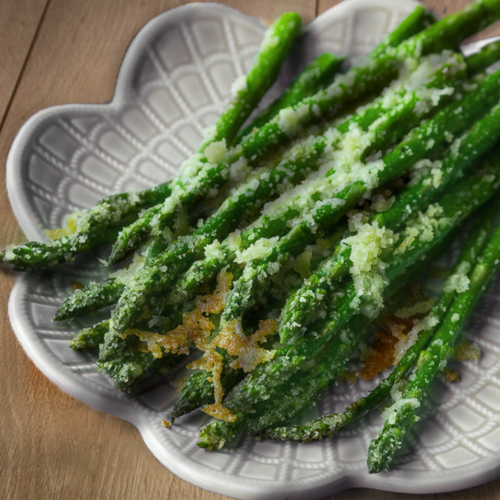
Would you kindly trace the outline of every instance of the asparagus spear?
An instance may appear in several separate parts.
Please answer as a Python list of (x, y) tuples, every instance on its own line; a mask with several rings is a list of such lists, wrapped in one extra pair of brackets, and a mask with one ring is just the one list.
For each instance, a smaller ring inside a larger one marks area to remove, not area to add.
[(233, 97), (226, 109), (216, 122), (214, 126), (213, 135), (206, 137), (199, 150), (201, 152), (206, 152), (207, 147), (214, 142), (225, 140), (228, 146), (233, 142), (241, 126), (259, 102), (266, 91), (275, 81), (279, 73), (282, 63), (290, 51), (292, 45), (300, 33), (302, 26), (302, 21), (299, 15), (293, 12), (282, 14), (267, 30), (259, 52), (256, 56), (246, 76), (237, 81), (233, 88)]
[[(497, 143), (500, 137), (500, 105), (497, 105), (487, 114), (475, 123), (471, 128), (457, 138), (446, 155), (427, 175), (401, 193), (389, 210), (376, 215), (373, 219), (377, 226), (397, 230), (410, 214), (422, 209), (433, 197), (444, 191), (464, 170), (472, 165), (486, 152)], [(344, 240), (332, 255), (316, 273), (307, 279), (301, 289), (289, 299), (281, 313), (279, 333), (281, 343), (293, 344), (309, 322), (313, 320), (322, 306), (323, 298), (338, 286), (338, 281), (347, 274), (351, 265), (351, 246)]]
[[(255, 435), (260, 433), (260, 429), (288, 420), (296, 415), (310, 404), (329, 383), (338, 377), (364, 330), (371, 320), (365, 316), (359, 315), (352, 318), (344, 331), (341, 342), (334, 339), (315, 357), (312, 370), (299, 372), (288, 382), (283, 385), (278, 405), (274, 399), (264, 401), (253, 407), (252, 413), (242, 412), (235, 412), (236, 421), (232, 423), (216, 421), (212, 422), (200, 431), (198, 446), (211, 450), (215, 448), (219, 449), (239, 431), (242, 427), (248, 423), (250, 433)], [(413, 281), (421, 269), (422, 263), (411, 265), (390, 289), (390, 294), (393, 295)], [(443, 245), (439, 245), (425, 257), (425, 261), (430, 261), (443, 250)], [(332, 303), (333, 308), (337, 304)]]
[(167, 373), (172, 366), (179, 360), (179, 354), (165, 353), (159, 358), (155, 357), (151, 352), (137, 349), (140, 340), (132, 335), (124, 339), (116, 336), (109, 328), (107, 321), (100, 327), (101, 331), (105, 331), (103, 341), (99, 343), (99, 351), (98, 368), (106, 373), (111, 377), (116, 388), (124, 392), (130, 392), (139, 380), (155, 375)]
[(57, 321), (61, 321), (74, 318), (97, 310), (116, 303), (125, 288), (125, 284), (115, 278), (109, 278), (103, 282), (97, 283), (93, 282), (81, 289), (76, 291), (61, 304), (54, 318)]
[(479, 73), (483, 71), (490, 66), (497, 62), (500, 58), (500, 40), (498, 40), (488, 44), (481, 49), (478, 53), (472, 55), (467, 58), (467, 63), (469, 74), (472, 75)]
[[(446, 283), (442, 293), (426, 319), (422, 320), (414, 332), (419, 336), (408, 347), (403, 356), (389, 376), (382, 380), (371, 393), (348, 406), (344, 412), (325, 416), (303, 425), (265, 429), (275, 422), (271, 415), (265, 415), (261, 421), (257, 421), (251, 426), (254, 434), (281, 441), (285, 440), (306, 442), (330, 437), (344, 427), (362, 415), (372, 410), (384, 401), (396, 383), (401, 380), (417, 359), (420, 352), (425, 346), (441, 322), (456, 294), (455, 290), (451, 285), (458, 272), (466, 266), (472, 267), (483, 248), (491, 232), (499, 203), (494, 199), (484, 211), (479, 215), (479, 219), (467, 239), (450, 273), (451, 278)], [(296, 395), (294, 407), (298, 407)], [(300, 401), (302, 408), (306, 405)]]
[(80, 350), (84, 351), (96, 349), (104, 342), (105, 335), (109, 330), (109, 321), (104, 321), (97, 324), (92, 327), (83, 329), (78, 332), (69, 343), (70, 347), (75, 350)]
[(246, 127), (238, 133), (235, 143), (237, 144), (243, 138), (256, 129), (261, 127), (277, 115), (281, 109), (292, 106), (307, 97), (315, 93), (320, 89), (330, 83), (340, 66), (347, 59), (327, 52), (312, 61), (286, 89), (280, 97), (264, 110)]
[(474, 306), (486, 288), (489, 281), (493, 278), (500, 268), (500, 224), (495, 229), (485, 249), (479, 257), (477, 262), (470, 273), (461, 272), (462, 280), (466, 278), (468, 285), (457, 289), (457, 294), (443, 320), (442, 324), (432, 338), (429, 346), (420, 353), (417, 365), (409, 379), (409, 383), (401, 398), (388, 411), (388, 417), (379, 436), (373, 440), (369, 448), (367, 461), (370, 474), (388, 470), (396, 452), (400, 448), (405, 435), (418, 418), (416, 412), (437, 374), (446, 364), (453, 351), (453, 347)]
[[(240, 78), (233, 85), (233, 96), (225, 110), (208, 133), (197, 152), (181, 168), (181, 174), (173, 183), (171, 196), (162, 204), (152, 208), (130, 227), (125, 229), (114, 246), (112, 252), (112, 262), (117, 262), (147, 237), (154, 235), (155, 241), (149, 252), (153, 257), (162, 251), (166, 245), (162, 232), (168, 222), (173, 221), (180, 206), (190, 206), (197, 196), (196, 192), (202, 178), (208, 184), (213, 180), (214, 186), (218, 185), (218, 176), (212, 176), (212, 162), (218, 163), (228, 147), (234, 143), (237, 132), (277, 77), (281, 66), (290, 49), (300, 32), (302, 24), (300, 16), (295, 13), (285, 13), (273, 23), (267, 31), (258, 54), (246, 76)], [(168, 207), (174, 207), (173, 211)], [(186, 171), (187, 175), (182, 170)]]
[(436, 22), (434, 15), (421, 5), (417, 5), (413, 11), (404, 19), (400, 23), (397, 27), (384, 38), (374, 49), (369, 56), (375, 58), (385, 54), (389, 49), (398, 47), (400, 45), (408, 39), (427, 28), (432, 24)]
[(140, 211), (157, 203), (171, 192), (170, 183), (165, 183), (154, 188), (138, 190), (127, 193), (112, 195), (103, 199), (93, 207), (74, 214), (68, 219), (68, 227), (63, 230), (48, 231), (56, 239), (50, 244), (31, 242), (5, 250), (0, 255), (0, 262), (11, 264), (17, 269), (39, 268), (64, 262), (72, 259), (74, 255), (96, 248), (115, 239), (119, 230), (138, 215)]
[[(322, 337), (322, 331), (316, 336), (303, 337), (292, 348), (289, 346), (277, 351), (272, 361), (259, 366), (227, 395), (224, 405), (233, 411), (242, 411), (270, 397), (279, 397), (279, 386), (298, 370), (301, 366), (316, 355), (333, 336), (337, 334), (356, 312), (366, 303), (364, 297), (358, 297), (353, 283), (347, 284), (344, 290), (341, 305), (335, 310), (327, 312), (324, 331), (330, 332)], [(451, 191), (443, 197), (440, 203), (440, 214), (432, 234), (422, 232), (422, 236), (411, 241), (403, 234), (403, 242), (395, 252), (393, 257), (386, 262), (385, 279), (388, 284), (404, 270), (450, 233), (465, 217), (487, 201), (496, 191), (500, 183), (499, 173), (500, 162), (487, 163), (484, 169), (463, 180)], [(408, 225), (409, 229), (418, 229), (418, 225)]]
[(158, 215), (161, 209), (162, 204), (160, 203), (145, 211), (133, 222), (121, 230), (113, 244), (110, 255), (108, 259), (108, 265), (114, 265), (120, 262), (124, 259), (131, 253), (139, 248), (152, 232), (154, 220)]

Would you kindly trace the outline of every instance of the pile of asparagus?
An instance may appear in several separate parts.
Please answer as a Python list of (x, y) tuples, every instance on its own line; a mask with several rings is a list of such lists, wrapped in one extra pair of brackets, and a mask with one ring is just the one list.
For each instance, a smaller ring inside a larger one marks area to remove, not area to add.
[[(492, 200), (500, 187), (500, 71), (485, 71), (500, 58), (500, 43), (493, 43), (466, 59), (457, 51), (460, 41), (500, 19), (500, 0), (479, 0), (465, 10), (438, 21), (420, 5), (362, 61), (344, 73), (339, 72), (344, 59), (327, 53), (314, 60), (270, 107), (259, 114), (247, 127), (242, 127), (276, 77), (302, 26), (298, 14), (285, 14), (270, 27), (248, 75), (234, 83), (231, 100), (194, 155), (182, 165), (177, 178), (157, 187), (107, 197), (91, 208), (70, 216), (67, 228), (49, 232), (51, 244), (32, 242), (4, 250), (0, 260), (24, 271), (70, 261), (81, 253), (112, 242), (108, 265), (115, 265), (135, 254), (133, 261), (101, 283), (90, 283), (70, 296), (60, 307), (55, 319), (63, 322), (114, 304), (110, 319), (78, 333), (70, 343), (75, 350), (98, 350), (98, 367), (110, 375), (118, 389), (129, 392), (144, 378), (163, 374), (196, 348), (202, 356), (187, 367), (200, 369), (192, 374), (176, 400), (170, 422), (198, 408), (218, 418), (201, 430), (198, 446), (218, 450), (244, 426), (252, 435), (279, 440), (310, 441), (333, 435), (342, 427), (393, 397), (383, 429), (368, 451), (369, 472), (387, 470), (433, 380), (444, 367), (471, 309), (500, 265), (500, 227), (494, 224), (498, 205)], [(416, 317), (393, 370), (370, 394), (349, 406), (344, 413), (325, 416), (304, 426), (289, 426), (291, 419), (310, 406), (329, 385), (342, 378), (348, 361), (362, 342), (370, 325), (397, 303), (397, 298), (446, 247), (472, 216), (478, 218), (431, 312)]]

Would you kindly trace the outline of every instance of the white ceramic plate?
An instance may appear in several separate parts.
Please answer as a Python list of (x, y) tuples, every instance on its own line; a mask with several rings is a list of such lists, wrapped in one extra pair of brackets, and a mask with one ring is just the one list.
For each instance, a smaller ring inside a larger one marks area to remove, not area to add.
[[(244, 436), (223, 451), (210, 453), (196, 447), (197, 431), (210, 419), (201, 412), (179, 419), (173, 428), (166, 430), (159, 421), (168, 417), (175, 394), (172, 377), (145, 387), (131, 397), (114, 389), (106, 376), (97, 372), (94, 357), (69, 350), (67, 340), (90, 319), (61, 325), (51, 321), (59, 303), (71, 292), (70, 280), (86, 282), (103, 278), (106, 272), (93, 257), (85, 257), (68, 267), (41, 273), (29, 273), (20, 277), (13, 291), (9, 307), (12, 325), (25, 351), (42, 372), (64, 390), (93, 407), (133, 423), (156, 458), (181, 478), (209, 490), (240, 499), (318, 499), (349, 487), (367, 487), (401, 492), (428, 493), (466, 488), (497, 477), (500, 467), (500, 318), (496, 312), (499, 286), (482, 302), (469, 331), (484, 353), (481, 363), (466, 363), (461, 366), (462, 383), (436, 386), (424, 410), (425, 415), (410, 436), (408, 450), (395, 472), (369, 476), (366, 471), (365, 458), (368, 444), (382, 424), (377, 412), (341, 433), (337, 438), (306, 445), (252, 441)], [(133, 40), (122, 63), (113, 100), (106, 105), (69, 105), (51, 108), (34, 115), (21, 129), (14, 142), (7, 161), (8, 191), (14, 211), (28, 239), (45, 239), (44, 229), (62, 226), (68, 213), (89, 206), (105, 195), (167, 180), (201, 140), (203, 129), (213, 123), (229, 96), (231, 82), (247, 70), (264, 34), (264, 27), (256, 21), (220, 4), (196, 4), (169, 11), (147, 24)], [(366, 53), (416, 5), (410, 0), (349, 0), (322, 15), (306, 28), (301, 50), (293, 57), (296, 67), (286, 66), (277, 88), (315, 56), (327, 50), (351, 56), (351, 61)], [(303, 420), (341, 409), (371, 388), (363, 382), (354, 388), (341, 384), (329, 392)]]

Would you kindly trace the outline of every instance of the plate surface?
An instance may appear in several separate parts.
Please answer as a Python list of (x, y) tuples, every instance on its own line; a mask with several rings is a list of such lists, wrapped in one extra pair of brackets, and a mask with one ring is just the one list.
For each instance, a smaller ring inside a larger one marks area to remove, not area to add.
[[(60, 302), (71, 293), (71, 280), (86, 283), (104, 278), (107, 272), (94, 257), (81, 257), (73, 265), (42, 273), (31, 272), (20, 277), (10, 298), (9, 313), (14, 330), (25, 350), (39, 369), (62, 389), (95, 408), (120, 417), (134, 424), (157, 459), (181, 478), (206, 489), (240, 499), (318, 499), (350, 487), (367, 487), (409, 493), (434, 493), (471, 487), (499, 476), (500, 469), (500, 315), (497, 311), (500, 286), (497, 282), (478, 308), (468, 329), (473, 340), (479, 344), (484, 355), (480, 363), (467, 362), (460, 366), (461, 384), (437, 384), (424, 408), (424, 415), (411, 434), (406, 452), (395, 472), (369, 476), (364, 462), (369, 442), (383, 423), (377, 411), (332, 439), (305, 445), (253, 441), (243, 435), (223, 451), (210, 453), (196, 447), (197, 430), (211, 419), (201, 412), (178, 419), (174, 427), (166, 430), (159, 421), (168, 417), (175, 395), (173, 381), (179, 373), (128, 396), (115, 390), (106, 376), (97, 372), (94, 357), (72, 351), (66, 343), (78, 329), (88, 325), (88, 319), (60, 325), (51, 321)], [(68, 105), (44, 110), (28, 120), (15, 139), (7, 161), (8, 192), (15, 213), (28, 239), (45, 239), (44, 229), (63, 226), (65, 217), (111, 193), (154, 184), (169, 179), (201, 141), (203, 129), (213, 123), (229, 97), (231, 82), (248, 69), (266, 29), (255, 20), (218, 4), (197, 4), (171, 10), (148, 23), (133, 40), (122, 63), (113, 100), (106, 105)], [(287, 65), (268, 99), (311, 59), (326, 50), (351, 56), (351, 61), (365, 54), (416, 5), (410, 0), (348, 0), (319, 17), (305, 29), (304, 40), (292, 64)], [(350, 402), (366, 393), (374, 384), (361, 383), (353, 388), (344, 382), (331, 390), (302, 420), (343, 409)]]

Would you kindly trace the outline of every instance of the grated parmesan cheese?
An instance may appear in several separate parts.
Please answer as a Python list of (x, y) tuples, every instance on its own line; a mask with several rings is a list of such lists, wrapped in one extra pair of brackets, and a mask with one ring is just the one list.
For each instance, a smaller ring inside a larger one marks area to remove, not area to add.
[(243, 75), (236, 79), (233, 83), (231, 87), (231, 95), (234, 97), (238, 97), (245, 93), (248, 89), (247, 83), (247, 79), (245, 75)]
[(221, 244), (218, 240), (214, 240), (211, 244), (206, 245), (204, 251), (206, 259), (207, 258), (220, 260), (225, 258), (225, 254), (223, 250), (221, 248)]
[(382, 412), (382, 416), (389, 424), (394, 425), (396, 421), (398, 414), (403, 411), (407, 408), (416, 409), (420, 407), (420, 402), (415, 398), (402, 398), (402, 397), (394, 402), (390, 407), (386, 409)]
[(481, 357), (481, 350), (478, 345), (467, 340), (465, 340), (454, 348), (454, 356), (456, 360), (460, 362), (468, 360), (479, 361)]
[(423, 314), (428, 313), (431, 309), (434, 303), (435, 302), (431, 299), (419, 302), (411, 306), (399, 309), (395, 314), (396, 317), (405, 319), (410, 318), (418, 314)]
[(138, 271), (143, 267), (146, 259), (138, 253), (135, 253), (132, 261), (129, 265), (122, 269), (117, 270), (109, 275), (110, 278), (114, 278), (118, 281), (124, 283), (135, 276)]
[(211, 163), (218, 163), (222, 161), (227, 152), (226, 140), (225, 138), (220, 141), (210, 143), (205, 149), (204, 153), (207, 159)]
[(420, 333), (425, 330), (432, 328), (438, 324), (439, 322), (438, 318), (433, 314), (429, 314), (420, 320), (415, 320), (413, 328), (411, 329), (406, 338), (400, 340), (395, 344), (394, 349), (394, 359), (393, 363), (396, 364), (400, 361), (408, 349), (413, 345), (414, 345)]
[(462, 262), (458, 267), (455, 273), (449, 276), (445, 282), (443, 289), (446, 292), (454, 292), (461, 293), (467, 291), (469, 287), (470, 281), (469, 277), (467, 276), (471, 268), (470, 262)]
[(370, 317), (375, 317), (383, 307), (383, 292), (387, 284), (387, 280), (385, 276), (385, 264), (381, 259), (383, 250), (392, 248), (395, 241), (395, 235), (390, 229), (378, 227), (378, 222), (366, 223), (359, 223), (361, 213), (350, 219), (356, 230), (355, 234), (344, 239), (341, 244), (351, 246), (350, 260), (352, 265), (350, 269), (356, 292), (356, 298), (352, 306), (357, 308), (361, 303), (359, 298), (363, 298), (362, 313)]
[[(66, 236), (71, 236), (77, 232), (77, 225), (76, 221), (80, 213), (74, 213), (69, 216), (67, 220), (66, 227), (61, 229), (56, 229), (48, 230), (44, 231), (51, 240), (56, 240)], [(6, 255), (5, 260), (8, 261)]]
[(434, 231), (439, 228), (445, 227), (450, 223), (449, 219), (443, 216), (443, 209), (438, 203), (429, 205), (429, 206), (424, 214), (420, 210), (413, 219), (407, 223), (406, 227), (401, 233), (404, 239), (395, 251), (395, 255), (404, 253), (406, 250), (417, 238), (425, 242), (431, 241), (434, 236)]
[(255, 259), (260, 259), (268, 256), (271, 252), (273, 248), (279, 240), (278, 236), (268, 239), (262, 238), (252, 244), (246, 249), (242, 251), (238, 250), (236, 251), (236, 255), (235, 262), (241, 264), (248, 262)]

